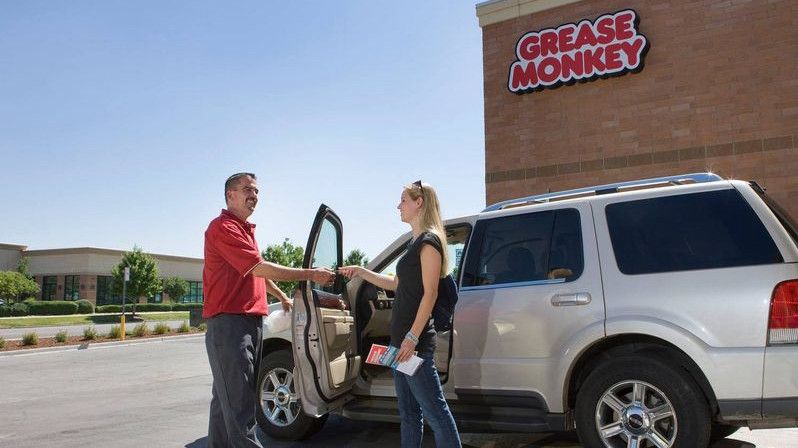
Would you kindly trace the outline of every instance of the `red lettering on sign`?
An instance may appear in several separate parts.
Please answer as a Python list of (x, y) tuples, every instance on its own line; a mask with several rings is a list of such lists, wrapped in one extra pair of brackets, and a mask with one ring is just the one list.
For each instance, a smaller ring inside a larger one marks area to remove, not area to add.
[(549, 55), (558, 53), (557, 42), (557, 33), (552, 31), (545, 31), (540, 35), (541, 43), (540, 45), (541, 49), (541, 55), (545, 57)]
[(521, 59), (526, 60), (532, 60), (538, 57), (540, 53), (539, 38), (537, 34), (532, 33), (527, 35), (519, 42), (518, 49), (518, 55)]
[(516, 59), (511, 66), (508, 81), (509, 90), (519, 93), (552, 87), (575, 80), (586, 81), (609, 75), (619, 75), (642, 68), (642, 59), (648, 47), (648, 39), (637, 31), (637, 15), (633, 10), (628, 9), (611, 14), (600, 15), (595, 21), (583, 20), (577, 24), (569, 23), (558, 27), (529, 32), (523, 35), (516, 45)]
[(634, 14), (630, 12), (624, 12), (619, 14), (615, 18), (615, 26), (616, 36), (618, 40), (626, 40), (634, 37), (635, 33), (633, 29)]
[(616, 37), (614, 27), (613, 28), (614, 22), (612, 18), (613, 17), (605, 16), (597, 20), (596, 27), (598, 34), (597, 40), (599, 44), (606, 45), (613, 41)]
[(558, 29), (559, 51), (565, 53), (572, 51), (575, 47), (573, 40), (573, 33), (575, 32), (576, 28), (572, 26), (566, 25)]

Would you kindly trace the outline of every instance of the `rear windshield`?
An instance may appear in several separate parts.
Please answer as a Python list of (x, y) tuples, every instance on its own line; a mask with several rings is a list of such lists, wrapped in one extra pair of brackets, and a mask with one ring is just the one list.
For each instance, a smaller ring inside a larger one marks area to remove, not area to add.
[(777, 263), (783, 262), (780, 252), (764, 226), (754, 211), (735, 189), (654, 198), (607, 205), (606, 214), (612, 243), (619, 270), (630, 275)]
[(793, 240), (798, 246), (798, 226), (793, 218), (771, 197), (766, 194), (762, 188), (755, 184), (751, 184), (753, 188), (759, 195), (774, 214)]

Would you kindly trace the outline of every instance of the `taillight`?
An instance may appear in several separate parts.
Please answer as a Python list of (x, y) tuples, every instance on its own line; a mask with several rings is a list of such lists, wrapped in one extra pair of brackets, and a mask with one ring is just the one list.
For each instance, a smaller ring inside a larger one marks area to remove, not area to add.
[(769, 344), (793, 344), (798, 343), (798, 280), (790, 280), (779, 283), (774, 289), (771, 300), (769, 324), (768, 323), (769, 337)]

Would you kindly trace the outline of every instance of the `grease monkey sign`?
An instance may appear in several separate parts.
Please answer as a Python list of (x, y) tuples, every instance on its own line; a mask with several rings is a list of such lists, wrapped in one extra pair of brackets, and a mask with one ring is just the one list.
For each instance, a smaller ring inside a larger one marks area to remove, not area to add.
[(576, 24), (570, 23), (551, 28), (526, 33), (517, 42), (515, 51), (517, 60), (510, 65), (508, 87), (514, 93), (526, 93), (576, 82), (583, 82), (611, 76), (618, 76), (631, 72), (642, 70), (644, 58), (649, 46), (647, 38), (638, 32), (638, 16), (634, 10), (628, 9), (600, 16), (595, 21), (583, 20)]

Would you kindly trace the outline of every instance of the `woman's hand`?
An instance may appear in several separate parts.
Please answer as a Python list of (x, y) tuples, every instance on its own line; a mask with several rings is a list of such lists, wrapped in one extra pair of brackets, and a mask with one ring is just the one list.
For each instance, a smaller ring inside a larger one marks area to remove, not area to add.
[(286, 297), (280, 299), (283, 310), (287, 313), (289, 313), (290, 312), (293, 305), (291, 299), (286, 296)]
[(361, 266), (353, 265), (348, 265), (350, 266), (345, 266), (338, 268), (338, 272), (346, 277), (350, 279), (355, 278), (362, 276), (363, 269)]
[(405, 338), (402, 343), (396, 358), (398, 362), (403, 362), (411, 358), (412, 355), (414, 355), (416, 347), (416, 343), (407, 338)]

